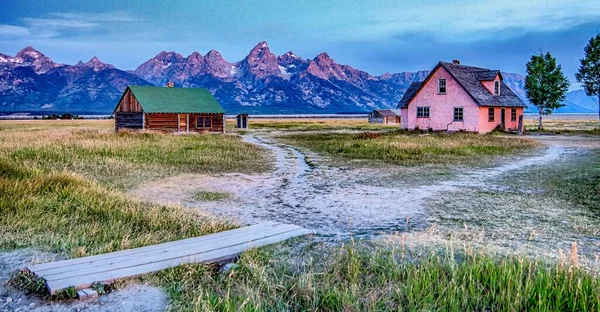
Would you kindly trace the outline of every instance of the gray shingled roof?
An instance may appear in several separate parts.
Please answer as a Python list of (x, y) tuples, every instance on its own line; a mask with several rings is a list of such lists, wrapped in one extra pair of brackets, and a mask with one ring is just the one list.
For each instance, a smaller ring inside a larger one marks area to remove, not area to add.
[[(425, 80), (429, 79), (432, 74), (441, 66), (448, 71), (474, 100), (479, 106), (506, 107), (526, 107), (526, 104), (503, 82), (501, 82), (500, 92), (500, 96), (495, 96), (484, 87), (481, 81), (492, 80), (499, 74), (501, 75), (499, 70), (492, 70), (478, 67), (455, 64), (444, 62), (440, 62)], [(399, 103), (397, 108), (406, 107), (421, 87), (422, 82), (416, 87), (413, 82)], [(412, 91), (413, 87), (417, 89)]]
[(378, 109), (374, 111), (376, 111), (380, 114), (385, 117), (390, 117), (399, 116), (400, 114), (401, 113), (397, 110), (395, 109)]
[(398, 108), (408, 107), (408, 103), (414, 96), (421, 87), (423, 83), (424, 82), (413, 82), (409, 87), (402, 98), (397, 107)]

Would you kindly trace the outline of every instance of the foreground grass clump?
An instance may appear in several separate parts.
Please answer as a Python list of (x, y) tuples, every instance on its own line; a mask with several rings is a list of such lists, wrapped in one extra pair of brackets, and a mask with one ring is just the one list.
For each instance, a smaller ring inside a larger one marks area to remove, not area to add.
[(40, 121), (36, 123), (29, 123), (27, 128), (19, 123), (0, 125), (0, 157), (16, 163), (45, 170), (46, 172), (65, 170), (82, 174), (91, 179), (118, 188), (125, 189), (148, 180), (179, 173), (261, 172), (269, 168), (264, 151), (255, 146), (241, 142), (239, 137), (227, 135), (174, 135), (173, 134), (122, 132), (115, 136), (113, 128), (103, 127), (107, 121), (87, 121), (89, 125), (81, 126), (85, 121), (70, 122)]
[(197, 215), (178, 207), (170, 207), (143, 203), (130, 199), (116, 191), (110, 190), (82, 177), (67, 173), (55, 172), (48, 173), (41, 170), (31, 169), (0, 158), (0, 249), (13, 249), (34, 246), (48, 251), (57, 252), (73, 257), (109, 252), (211, 233), (230, 229), (233, 225), (202, 215)]
[(538, 146), (536, 142), (528, 139), (501, 137), (490, 135), (482, 135), (466, 133), (457, 133), (453, 134), (439, 133), (424, 135), (398, 131), (379, 134), (367, 135), (370, 133), (352, 134), (331, 133), (327, 134), (317, 133), (288, 135), (279, 137), (285, 142), (347, 159), (370, 160), (380, 160), (384, 162), (397, 164), (450, 163), (468, 160), (477, 161), (476, 157), (502, 155), (525, 150)]
[(256, 250), (243, 255), (235, 269), (226, 273), (203, 266), (185, 266), (159, 273), (159, 279), (164, 283), (176, 310), (243, 311), (597, 311), (600, 307), (600, 280), (578, 268), (563, 264), (552, 266), (532, 260), (514, 258), (496, 259), (468, 252), (455, 256), (406, 256), (403, 250), (377, 247), (373, 250), (358, 246), (354, 247), (336, 247), (331, 250), (300, 257), (281, 258), (275, 248)]

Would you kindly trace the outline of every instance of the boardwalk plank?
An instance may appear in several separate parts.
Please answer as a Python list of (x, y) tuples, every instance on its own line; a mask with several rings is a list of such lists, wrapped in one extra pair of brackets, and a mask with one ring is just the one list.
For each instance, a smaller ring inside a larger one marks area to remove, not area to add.
[(115, 280), (154, 272), (171, 267), (188, 263), (209, 263), (220, 262), (233, 259), (242, 252), (251, 248), (259, 247), (278, 242), (294, 237), (313, 233), (312, 231), (293, 225), (270, 222), (208, 235), (116, 252), (93, 256), (33, 265), (26, 267), (35, 275), (45, 279), (47, 288), (52, 295), (73, 285), (76, 289), (83, 289), (91, 287), (94, 282), (110, 282)]
[[(115, 261), (111, 259), (72, 268), (61, 268), (57, 270), (47, 270), (43, 273), (44, 277), (47, 281), (61, 279), (74, 276), (90, 274), (143, 264), (168, 259), (180, 258), (190, 255), (217, 250), (241, 244), (240, 238), (236, 237), (228, 237), (223, 239), (219, 239), (212, 241), (204, 241), (194, 245), (187, 245), (169, 248), (162, 251), (154, 251), (150, 253), (145, 253), (137, 254), (136, 257), (122, 257), (118, 259), (121, 261)], [(244, 237), (242, 242), (251, 242), (259, 239), (273, 236), (302, 228), (291, 225), (285, 227), (280, 227), (249, 234)]]

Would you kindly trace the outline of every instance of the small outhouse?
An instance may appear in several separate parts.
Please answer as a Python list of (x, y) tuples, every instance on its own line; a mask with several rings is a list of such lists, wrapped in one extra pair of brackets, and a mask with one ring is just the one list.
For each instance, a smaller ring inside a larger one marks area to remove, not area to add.
[(244, 113), (240, 114), (239, 113), (236, 117), (236, 127), (240, 129), (248, 129), (248, 114)]

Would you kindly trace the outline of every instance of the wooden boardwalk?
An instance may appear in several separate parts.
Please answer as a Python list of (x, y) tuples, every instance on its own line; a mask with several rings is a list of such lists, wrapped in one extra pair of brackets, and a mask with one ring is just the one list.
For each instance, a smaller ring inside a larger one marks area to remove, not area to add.
[(110, 282), (116, 279), (125, 278), (154, 272), (171, 267), (187, 263), (222, 263), (230, 261), (246, 250), (283, 241), (290, 238), (313, 233), (313, 232), (295, 225), (275, 223), (263, 223), (250, 226), (213, 234), (132, 249), (92, 256), (26, 266), (28, 270), (37, 276), (44, 279), (49, 292), (53, 294), (72, 286), (78, 290), (89, 288), (96, 282)]

